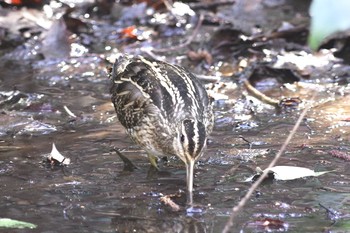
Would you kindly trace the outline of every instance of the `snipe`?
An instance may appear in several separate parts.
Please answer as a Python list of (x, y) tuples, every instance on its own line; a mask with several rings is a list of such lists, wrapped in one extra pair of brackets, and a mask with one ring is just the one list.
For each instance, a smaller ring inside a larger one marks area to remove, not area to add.
[(120, 123), (125, 127), (127, 132), (133, 141), (146, 151), (152, 165), (157, 167), (156, 160), (158, 156), (171, 155), (176, 155), (186, 164), (187, 180), (187, 200), (188, 204), (192, 204), (193, 179), (193, 173), (195, 161), (201, 156), (206, 145), (206, 141), (213, 128), (213, 115), (211, 102), (205, 89), (199, 80), (192, 74), (184, 68), (164, 62), (145, 58), (140, 56), (132, 56), (124, 55), (116, 61), (110, 74), (112, 81), (111, 91), (113, 103)]

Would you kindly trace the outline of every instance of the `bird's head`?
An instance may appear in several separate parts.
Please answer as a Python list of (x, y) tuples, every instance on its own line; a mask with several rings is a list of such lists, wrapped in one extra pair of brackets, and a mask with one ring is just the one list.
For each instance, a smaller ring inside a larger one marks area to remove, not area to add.
[(196, 120), (189, 119), (185, 119), (179, 125), (177, 129), (177, 133), (176, 137), (173, 142), (174, 148), (177, 154), (181, 159), (181, 160), (187, 164), (191, 161), (195, 161), (201, 154), (206, 144), (207, 135), (206, 134), (205, 126), (203, 123)]

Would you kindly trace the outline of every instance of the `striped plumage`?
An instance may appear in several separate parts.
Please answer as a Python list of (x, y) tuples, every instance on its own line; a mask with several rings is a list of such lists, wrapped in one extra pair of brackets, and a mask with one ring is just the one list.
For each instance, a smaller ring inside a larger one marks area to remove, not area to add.
[(213, 127), (213, 118), (212, 107), (206, 91), (198, 79), (192, 74), (183, 68), (178, 66), (163, 62), (144, 58), (140, 56), (129, 56), (125, 55), (116, 61), (113, 67), (111, 75), (112, 81), (111, 91), (112, 99), (119, 121), (125, 128), (132, 140), (146, 150), (152, 164), (156, 166), (155, 157), (165, 155), (176, 155), (186, 164), (187, 172), (188, 203), (192, 203), (193, 172), (194, 163), (202, 153), (208, 136), (211, 132)]

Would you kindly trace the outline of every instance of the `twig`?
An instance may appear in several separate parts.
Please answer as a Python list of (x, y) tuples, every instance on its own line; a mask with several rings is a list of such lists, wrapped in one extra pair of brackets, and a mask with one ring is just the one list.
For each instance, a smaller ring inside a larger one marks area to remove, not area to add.
[(154, 49), (151, 51), (156, 52), (167, 52), (173, 50), (177, 50), (182, 48), (188, 45), (192, 42), (194, 38), (197, 34), (199, 29), (202, 24), (204, 18), (203, 14), (200, 14), (199, 17), (198, 22), (191, 35), (187, 40), (187, 41), (181, 44), (174, 46), (166, 48), (158, 49)]
[(191, 9), (196, 10), (203, 9), (207, 9), (216, 8), (222, 6), (232, 5), (237, 1), (233, 0), (224, 0), (222, 1), (204, 2), (199, 2), (191, 3), (187, 4), (189, 5)]
[(65, 104), (63, 107), (67, 114), (72, 117), (74, 118), (78, 118), (77, 117)]
[(148, 48), (141, 48), (140, 50), (145, 53), (150, 57), (156, 60), (163, 61), (165, 61), (165, 58), (157, 55), (152, 52), (152, 49)]
[(330, 219), (333, 221), (335, 221), (339, 219), (340, 217), (341, 219), (341, 213), (331, 208), (327, 207), (321, 203), (319, 203), (319, 206), (325, 209), (328, 217)]
[(264, 94), (258, 90), (253, 86), (252, 86), (248, 80), (244, 80), (244, 84), (249, 93), (253, 95), (260, 100), (266, 103), (274, 106), (277, 107), (279, 106), (280, 101), (276, 99), (274, 99)]
[(240, 138), (247, 143), (248, 143), (249, 147), (249, 149), (252, 149), (252, 145), (253, 143), (246, 139), (242, 136), (239, 136), (239, 138)]
[[(222, 232), (224, 233), (228, 233), (233, 224), (233, 221), (237, 214), (239, 210), (241, 210), (247, 202), (253, 193), (258, 187), (260, 185), (267, 175), (270, 169), (271, 168), (276, 164), (278, 160), (281, 156), (284, 151), (299, 127), (304, 118), (304, 117), (310, 106), (307, 106), (301, 113), (291, 132), (289, 134), (287, 138), (278, 152), (275, 157), (270, 163), (268, 167), (264, 171), (256, 182), (252, 184), (245, 196), (243, 197), (237, 205), (232, 208), (232, 212)], [(314, 93), (310, 100), (311, 103), (314, 100), (316, 93)]]
[(220, 179), (215, 183), (218, 184), (225, 182), (226, 178), (232, 176), (235, 172), (240, 166), (240, 164), (239, 164), (235, 166), (234, 166), (223, 174)]
[(195, 76), (199, 79), (203, 81), (210, 82), (218, 82), (220, 79), (220, 77), (218, 76), (209, 75), (195, 74)]
[(172, 200), (171, 199), (171, 195), (165, 195), (167, 196), (160, 197), (160, 201), (164, 203), (164, 204), (168, 206), (173, 210), (171, 211), (177, 212), (181, 210), (181, 207)]
[(172, 7), (173, 3), (167, 0), (162, 0), (162, 1), (169, 12), (171, 12), (171, 11), (173, 7), (173, 5)]

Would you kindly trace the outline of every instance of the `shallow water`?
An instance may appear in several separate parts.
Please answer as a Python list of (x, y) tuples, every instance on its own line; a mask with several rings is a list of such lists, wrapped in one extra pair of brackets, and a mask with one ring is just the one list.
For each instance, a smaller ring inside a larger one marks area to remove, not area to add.
[[(229, 21), (250, 31), (257, 20), (271, 31), (291, 17), (303, 21), (307, 11), (307, 1), (295, 9), (302, 8), (302, 12), (295, 12), (291, 4), (301, 4), (296, 1), (268, 1), (278, 3), (272, 10), (278, 14), (255, 10), (242, 4), (232, 16), (232, 6), (223, 6), (212, 19), (214, 26), (204, 24), (190, 45), (167, 53), (160, 52), (152, 54), (173, 63), (183, 64), (198, 74), (213, 75), (218, 70), (228, 67), (227, 75), (220, 80), (217, 90), (228, 96), (228, 100), (218, 99), (215, 103), (216, 124), (205, 152), (198, 162), (195, 170), (194, 193), (195, 210), (186, 210), (185, 181), (185, 168), (182, 162), (171, 157), (159, 172), (152, 171), (145, 153), (132, 143), (118, 122), (111, 103), (106, 68), (117, 52), (152, 55), (149, 48), (171, 48), (187, 40), (198, 22), (197, 17), (177, 17), (180, 27), (172, 25), (173, 15), (155, 11), (154, 15), (148, 15), (145, 3), (129, 7), (114, 2), (109, 13), (94, 12), (84, 1), (70, 15), (86, 31), (76, 29), (74, 42), (56, 40), (56, 33), (47, 39), (54, 39), (43, 51), (45, 59), (37, 55), (45, 31), (31, 20), (25, 21), (23, 15), (35, 17), (45, 16), (43, 11), (21, 8), (1, 8), (12, 17), (0, 18), (13, 28), (23, 29), (30, 37), (16, 30), (2, 31), (0, 70), (0, 216), (33, 223), (39, 226), (32, 230), (24, 229), (0, 230), (4, 232), (222, 232), (233, 208), (247, 192), (252, 183), (242, 181), (254, 174), (257, 167), (264, 169), (274, 157), (296, 122), (301, 110), (278, 111), (248, 95), (240, 82), (247, 77), (232, 76), (244, 62), (250, 67), (258, 59), (269, 64), (276, 59), (287, 60), (288, 71), (293, 59), (304, 66), (296, 68), (306, 77), (302, 86), (291, 84), (292, 88), (281, 88), (277, 77), (258, 77), (256, 86), (268, 92), (270, 96), (299, 96), (303, 101), (300, 110), (309, 102), (312, 106), (278, 164), (305, 167), (319, 171), (332, 171), (321, 176), (288, 181), (268, 180), (261, 185), (235, 219), (231, 232), (329, 232), (350, 232), (349, 226), (342, 226), (349, 218), (333, 223), (319, 203), (345, 214), (350, 212), (350, 185), (349, 144), (350, 110), (349, 67), (321, 54), (315, 56), (303, 51), (305, 46), (285, 43), (282, 39), (252, 42), (238, 39), (241, 33), (233, 28), (224, 29), (214, 19)], [(71, 158), (71, 165), (64, 167), (51, 165), (45, 162), (53, 143), (64, 156)], [(189, 49), (195, 52), (203, 49), (213, 56), (213, 62), (191, 61), (186, 55)], [(125, 171), (123, 162), (112, 149), (119, 148), (139, 168), (132, 171)], [(129, 34), (120, 33), (127, 25), (135, 25), (144, 38), (128, 38)], [(166, 195), (174, 195), (173, 201), (182, 208), (177, 212), (159, 200)], [(57, 14), (63, 11), (64, 6), (58, 7), (53, 4), (52, 9), (55, 14), (46, 21), (54, 22)], [(76, 53), (73, 57), (55, 49), (70, 46)], [(65, 27), (57, 27), (57, 35), (65, 33)], [(313, 92), (317, 93), (315, 101), (310, 100)], [(24, 23), (19, 27), (15, 15)], [(297, 35), (302, 42), (306, 33)], [(254, 10), (247, 14), (238, 9)], [(112, 1), (92, 1), (100, 4)], [(6, 44), (8, 38), (16, 42)], [(265, 13), (275, 19), (273, 23)], [(147, 38), (147, 33), (156, 34)], [(92, 9), (101, 10), (98, 5)]]
[[(159, 173), (152, 172), (144, 152), (133, 145), (116, 119), (108, 94), (108, 80), (103, 72), (105, 64), (96, 58), (91, 58), (98, 67), (87, 66), (75, 68), (76, 61), (67, 62), (66, 75), (56, 63), (51, 66), (29, 65), (7, 62), (1, 64), (1, 84), (3, 92), (18, 89), (24, 95), (18, 101), (6, 103), (3, 107), (1, 130), (1, 156), (0, 169), (1, 189), (0, 216), (30, 222), (39, 226), (30, 232), (220, 232), (224, 227), (233, 207), (247, 191), (251, 184), (242, 181), (256, 172), (255, 167), (265, 168), (281, 146), (299, 115), (299, 111), (277, 114), (270, 109), (258, 112), (247, 121), (237, 120), (234, 111), (227, 111), (234, 106), (216, 106), (217, 123), (205, 153), (196, 167), (194, 200), (198, 207), (199, 213), (185, 212), (185, 172), (183, 164), (172, 157)], [(310, 111), (278, 165), (302, 166), (317, 170), (332, 170), (332, 172), (319, 177), (301, 179), (292, 181), (266, 181), (256, 192), (234, 221), (232, 232), (262, 232), (268, 229), (260, 223), (268, 218), (282, 221), (270, 231), (307, 232), (321, 232), (333, 223), (326, 218), (326, 211), (319, 207), (319, 203), (345, 213), (349, 212), (349, 163), (328, 154), (330, 150), (348, 150), (349, 135), (347, 122), (343, 120), (350, 115), (347, 96), (341, 96), (332, 101), (315, 107)], [(66, 167), (53, 167), (44, 162), (53, 142), (61, 153), (73, 161)], [(113, 147), (120, 148), (138, 168), (132, 172), (123, 170), (123, 164), (117, 155), (112, 151)], [(180, 197), (173, 200), (183, 208), (178, 213), (159, 201), (160, 196), (174, 194), (180, 191)], [(64, 111), (64, 104), (78, 117), (74, 118)], [(241, 137), (252, 142), (252, 150), (247, 143)], [(342, 113), (335, 115), (336, 109), (342, 109)], [(12, 232), (26, 232), (29, 230), (12, 230)], [(80, 75), (83, 69), (88, 75)]]

